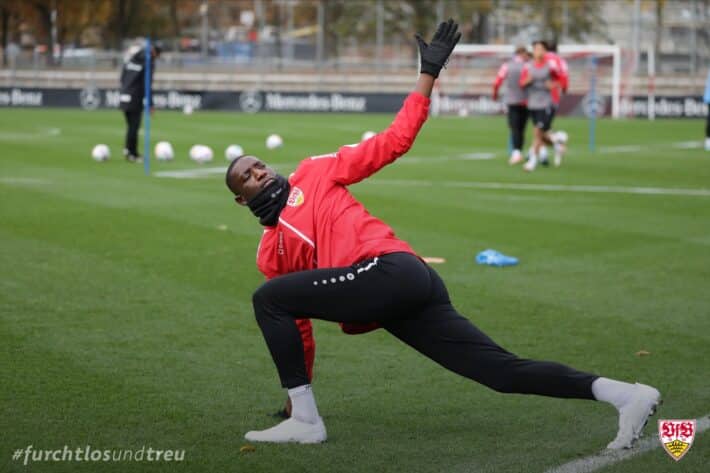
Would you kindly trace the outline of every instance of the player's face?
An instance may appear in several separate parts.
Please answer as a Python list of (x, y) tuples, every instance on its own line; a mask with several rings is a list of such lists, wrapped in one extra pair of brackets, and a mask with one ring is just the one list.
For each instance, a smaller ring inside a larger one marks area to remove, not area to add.
[(538, 43), (534, 45), (533, 50), (533, 55), (534, 59), (538, 61), (542, 60), (546, 52), (545, 48), (542, 44)]
[(274, 180), (276, 174), (274, 170), (257, 158), (253, 156), (245, 156), (240, 158), (231, 170), (229, 177), (229, 186), (235, 194), (235, 199), (239, 204), (244, 205)]

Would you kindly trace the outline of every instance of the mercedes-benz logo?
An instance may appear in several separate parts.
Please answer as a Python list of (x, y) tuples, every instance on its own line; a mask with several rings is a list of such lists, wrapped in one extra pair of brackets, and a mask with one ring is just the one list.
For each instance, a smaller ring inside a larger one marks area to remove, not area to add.
[(81, 90), (80, 95), (80, 103), (82, 107), (86, 110), (94, 110), (98, 108), (101, 104), (101, 98), (100, 91), (96, 87), (90, 86)]
[(250, 113), (254, 113), (259, 112), (262, 108), (263, 104), (263, 100), (261, 92), (257, 90), (247, 90), (240, 93), (239, 97), (239, 101), (240, 107), (243, 112)]
[(583, 99), (583, 107), (585, 115), (590, 118), (595, 117), (603, 116), (605, 112), (606, 108), (606, 100), (604, 96), (597, 94), (587, 94)]

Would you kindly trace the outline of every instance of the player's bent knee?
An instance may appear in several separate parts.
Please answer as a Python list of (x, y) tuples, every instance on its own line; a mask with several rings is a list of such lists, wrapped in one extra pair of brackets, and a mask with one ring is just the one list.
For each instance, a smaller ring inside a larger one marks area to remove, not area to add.
[(269, 285), (269, 282), (266, 282), (256, 289), (252, 296), (252, 304), (255, 309), (259, 308), (263, 308), (267, 306), (269, 301), (271, 297), (270, 293), (272, 292)]

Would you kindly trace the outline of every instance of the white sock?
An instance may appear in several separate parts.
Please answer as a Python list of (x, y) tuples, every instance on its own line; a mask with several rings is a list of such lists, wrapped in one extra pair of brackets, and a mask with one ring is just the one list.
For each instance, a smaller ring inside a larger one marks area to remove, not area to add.
[(548, 156), (548, 151), (547, 146), (541, 146), (540, 149), (539, 155), (541, 160), (546, 160)]
[(528, 154), (528, 158), (537, 160), (537, 154), (535, 151), (535, 147), (533, 146), (532, 145), (529, 149)]
[(512, 157), (516, 158), (516, 159), (521, 157), (521, 151), (518, 149), (514, 149), (512, 152)]
[(618, 409), (620, 409), (629, 401), (633, 394), (635, 388), (634, 384), (618, 381), (607, 378), (599, 377), (592, 384), (591, 389), (596, 400), (607, 402), (613, 405)]
[(313, 424), (318, 421), (319, 416), (314, 396), (312, 390), (311, 385), (307, 384), (290, 389), (288, 389), (288, 395), (292, 404), (292, 417), (300, 421)]

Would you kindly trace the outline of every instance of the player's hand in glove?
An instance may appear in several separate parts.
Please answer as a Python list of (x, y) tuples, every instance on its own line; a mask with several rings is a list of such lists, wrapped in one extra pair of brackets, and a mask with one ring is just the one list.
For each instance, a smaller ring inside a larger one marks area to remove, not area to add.
[(458, 32), (458, 24), (453, 21), (453, 18), (440, 24), (430, 43), (428, 45), (419, 34), (415, 35), (419, 48), (421, 60), (421, 66), (420, 73), (426, 73), (437, 78), (441, 69), (445, 66), (451, 53), (461, 37), (461, 33)]

